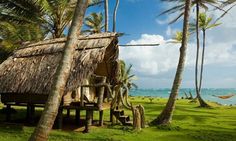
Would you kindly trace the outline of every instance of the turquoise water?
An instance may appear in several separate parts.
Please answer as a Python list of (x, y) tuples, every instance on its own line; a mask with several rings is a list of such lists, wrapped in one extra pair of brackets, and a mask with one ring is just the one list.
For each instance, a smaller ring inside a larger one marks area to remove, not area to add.
[[(229, 105), (231, 104), (236, 105), (236, 95), (228, 99), (222, 99), (212, 96), (213, 95), (225, 95), (232, 94), (232, 93), (236, 94), (236, 90), (235, 88), (227, 89), (222, 89), (204, 88), (206, 89), (202, 89), (202, 93), (201, 94), (203, 98), (203, 99), (220, 103), (224, 105)], [(130, 95), (135, 96), (146, 96), (159, 97), (168, 98), (170, 93), (171, 89), (166, 88), (164, 89), (134, 89), (130, 91)], [(180, 89), (178, 97), (181, 98), (181, 97), (185, 97), (184, 92), (188, 93), (191, 92), (195, 98), (195, 89), (190, 88), (186, 88), (184, 89)]]

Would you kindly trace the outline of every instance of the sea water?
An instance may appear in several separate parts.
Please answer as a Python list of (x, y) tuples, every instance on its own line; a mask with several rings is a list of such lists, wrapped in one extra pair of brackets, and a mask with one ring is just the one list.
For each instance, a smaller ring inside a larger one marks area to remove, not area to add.
[[(236, 94), (236, 89), (234, 88), (221, 89), (217, 88), (218, 89), (210, 88), (203, 88), (201, 91), (201, 95), (203, 99), (207, 101), (211, 101), (219, 103), (225, 105), (236, 105), (236, 95), (230, 98), (226, 99), (221, 99), (217, 97), (216, 97), (212, 95), (220, 96), (232, 94)], [(135, 96), (146, 96), (157, 97), (168, 98), (170, 94), (171, 89), (167, 88), (163, 88), (165, 89), (133, 89), (130, 91), (130, 95)], [(189, 88), (183, 88), (185, 89), (180, 89), (179, 92), (178, 98), (185, 97), (185, 91), (189, 96), (189, 92), (191, 92), (194, 98), (196, 96), (195, 89)]]

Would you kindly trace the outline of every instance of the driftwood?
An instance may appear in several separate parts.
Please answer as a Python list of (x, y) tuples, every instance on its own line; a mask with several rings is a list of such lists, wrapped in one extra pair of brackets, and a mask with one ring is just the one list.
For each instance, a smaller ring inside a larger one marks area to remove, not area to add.
[(141, 130), (141, 116), (138, 108), (134, 107), (136, 108), (132, 107), (133, 119), (133, 129), (139, 131)]
[(141, 121), (141, 128), (145, 128), (145, 110), (143, 106), (142, 105), (138, 105), (137, 108), (138, 109), (140, 114), (141, 119), (140, 123)]
[(145, 128), (145, 116), (144, 107), (141, 105), (139, 105), (135, 107), (131, 106), (131, 108), (133, 116), (133, 126), (134, 130), (140, 131), (142, 129), (140, 128)]

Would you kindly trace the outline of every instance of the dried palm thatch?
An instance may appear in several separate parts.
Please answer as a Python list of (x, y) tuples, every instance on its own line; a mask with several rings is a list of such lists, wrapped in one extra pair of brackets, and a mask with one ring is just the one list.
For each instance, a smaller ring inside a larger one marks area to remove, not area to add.
[[(48, 94), (52, 88), (53, 80), (60, 60), (64, 49), (66, 38), (59, 38), (61, 39), (48, 40), (36, 43), (28, 44), (14, 52), (13, 55), (0, 65), (0, 93), (3, 94), (9, 93), (26, 94)], [(78, 44), (76, 50), (70, 75), (66, 87), (65, 92), (71, 91), (81, 85), (82, 80), (86, 78), (92, 74), (96, 71), (98, 65), (105, 62), (105, 64), (114, 62), (118, 58), (117, 38), (116, 33), (103, 33), (101, 34), (97, 34), (86, 36), (80, 36), (78, 40)], [(110, 72), (114, 71), (114, 68), (110, 68)]]

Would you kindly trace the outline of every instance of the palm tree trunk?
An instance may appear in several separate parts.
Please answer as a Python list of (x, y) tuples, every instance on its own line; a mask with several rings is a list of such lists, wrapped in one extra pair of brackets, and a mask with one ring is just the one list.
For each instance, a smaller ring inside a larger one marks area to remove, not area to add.
[(54, 79), (53, 88), (49, 95), (48, 99), (45, 105), (45, 107), (39, 122), (29, 140), (32, 141), (44, 141), (48, 139), (48, 136), (51, 129), (55, 120), (61, 101), (62, 96), (63, 96), (68, 77), (69, 77), (71, 65), (73, 59), (73, 55), (75, 51), (75, 47), (77, 43), (77, 36), (80, 31), (83, 22), (83, 18), (87, 7), (88, 1), (89, 0), (78, 0), (73, 19), (71, 27), (68, 35), (66, 44), (63, 52), (61, 61), (57, 69), (56, 75)]
[(205, 40), (206, 34), (205, 30), (203, 30), (203, 48), (201, 58), (202, 56), (201, 65), (200, 77), (199, 88), (199, 93), (201, 93), (202, 83), (203, 74), (204, 64), (205, 48), (205, 42), (206, 38)]
[(199, 90), (198, 89), (199, 94), (197, 96), (198, 100), (200, 104), (200, 107), (210, 107), (202, 98), (200, 94), (201, 94), (201, 88), (202, 84), (203, 72), (204, 61), (205, 47), (205, 31), (203, 31), (203, 47), (202, 54), (201, 58), (202, 56), (201, 65), (200, 77)]
[(105, 16), (105, 32), (108, 32), (109, 24), (109, 13), (108, 10), (109, 12), (108, 7), (109, 9), (108, 4), (108, 0), (104, 0)]
[(116, 30), (116, 17), (119, 4), (119, 0), (116, 0), (116, 3), (113, 15), (113, 32), (117, 31)]
[(186, 57), (187, 45), (188, 36), (189, 18), (191, 2), (191, 0), (186, 0), (185, 7), (184, 17), (183, 28), (183, 33), (182, 44), (181, 44), (179, 60), (177, 69), (170, 96), (166, 105), (166, 106), (160, 115), (153, 121), (152, 120), (152, 124), (159, 124), (157, 125), (164, 124), (169, 124), (171, 121), (173, 114), (173, 113), (175, 106), (176, 99), (178, 95), (179, 88), (181, 84), (183, 74), (184, 70), (185, 61)]
[(209, 106), (202, 98), (200, 94), (200, 89), (199, 87), (201, 86), (198, 86), (198, 67), (199, 51), (200, 47), (199, 34), (199, 4), (197, 1), (196, 6), (196, 30), (197, 46), (196, 58), (195, 71), (195, 83), (197, 98), (199, 102), (201, 108), (202, 107), (209, 107)]
[(200, 94), (199, 95), (198, 80), (198, 68), (199, 52), (199, 47), (200, 49), (199, 40), (199, 4), (197, 1), (196, 6), (196, 25), (195, 23), (196, 27), (196, 34), (197, 46), (196, 55), (195, 70), (195, 89), (197, 97), (198, 98)]

